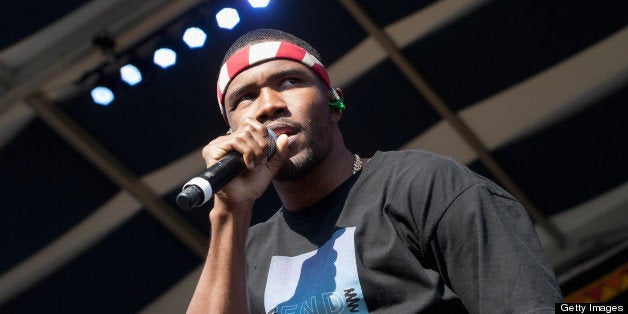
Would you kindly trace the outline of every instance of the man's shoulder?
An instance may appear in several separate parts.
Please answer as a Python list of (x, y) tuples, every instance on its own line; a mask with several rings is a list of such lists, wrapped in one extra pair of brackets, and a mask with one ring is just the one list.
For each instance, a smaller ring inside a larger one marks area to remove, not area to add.
[(441, 163), (449, 165), (460, 165), (460, 163), (450, 157), (423, 150), (417, 149), (411, 150), (383, 151), (376, 152), (373, 157), (379, 157), (380, 162), (386, 163), (390, 163), (394, 164), (400, 161), (405, 162), (418, 162)]
[(409, 182), (424, 184), (428, 184), (435, 188), (441, 188), (441, 192), (445, 192), (457, 194), (472, 186), (488, 190), (492, 194), (511, 199), (517, 201), (514, 197), (500, 186), (491, 180), (475, 172), (463, 164), (452, 158), (423, 150), (408, 150), (404, 151), (379, 152), (374, 157), (378, 155), (381, 164), (393, 171), (393, 180), (411, 180)]
[(453, 176), (459, 176), (471, 179), (476, 175), (464, 165), (452, 158), (423, 150), (406, 150), (402, 151), (395, 151), (377, 152), (372, 159), (374, 168), (378, 168), (374, 171), (384, 171), (393, 174), (401, 174), (406, 177), (409, 175), (418, 175), (425, 178), (431, 178), (435, 176), (441, 176), (445, 178), (449, 178)]
[(389, 191), (396, 191), (400, 193), (410, 190), (419, 195), (426, 193), (430, 195), (438, 195), (445, 203), (472, 186), (484, 186), (496, 194), (509, 195), (498, 186), (489, 180), (476, 173), (463, 164), (449, 157), (422, 150), (407, 150), (401, 151), (377, 152), (368, 163), (363, 184), (367, 186), (387, 186)]

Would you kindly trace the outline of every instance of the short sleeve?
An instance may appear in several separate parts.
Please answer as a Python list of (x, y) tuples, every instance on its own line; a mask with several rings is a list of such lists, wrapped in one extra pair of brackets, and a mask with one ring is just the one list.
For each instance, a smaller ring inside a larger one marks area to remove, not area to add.
[(472, 185), (455, 197), (445, 210), (434, 229), (429, 243), (429, 247), (444, 280), (461, 299), (471, 313), (529, 313), (544, 312), (553, 313), (554, 303), (561, 302), (562, 297), (553, 272), (534, 229), (531, 221), (521, 204), (501, 189), (478, 183)]

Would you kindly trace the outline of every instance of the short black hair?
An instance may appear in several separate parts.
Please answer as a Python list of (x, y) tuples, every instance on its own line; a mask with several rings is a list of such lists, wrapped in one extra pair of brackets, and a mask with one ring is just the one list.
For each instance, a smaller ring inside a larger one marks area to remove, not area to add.
[(323, 62), (319, 53), (312, 45), (300, 38), (296, 37), (296, 36), (286, 32), (274, 29), (257, 29), (244, 34), (239, 37), (226, 52), (221, 64), (224, 64), (230, 56), (231, 56), (236, 52), (246, 47), (256, 43), (271, 41), (285, 41), (296, 45), (304, 49), (322, 63)]

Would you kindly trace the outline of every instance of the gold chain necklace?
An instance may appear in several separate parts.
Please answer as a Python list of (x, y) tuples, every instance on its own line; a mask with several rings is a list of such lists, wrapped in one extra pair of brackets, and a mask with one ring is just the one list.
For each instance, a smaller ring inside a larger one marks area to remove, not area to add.
[(357, 173), (358, 171), (362, 169), (362, 162), (360, 157), (358, 154), (354, 154), (354, 158), (353, 165), (352, 175)]

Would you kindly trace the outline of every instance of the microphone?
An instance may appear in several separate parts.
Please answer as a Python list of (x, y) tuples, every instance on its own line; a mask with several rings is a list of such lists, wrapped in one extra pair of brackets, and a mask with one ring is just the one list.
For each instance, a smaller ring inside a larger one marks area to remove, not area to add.
[[(224, 156), (216, 163), (208, 168), (202, 173), (189, 181), (184, 185), (181, 192), (177, 195), (176, 200), (178, 207), (184, 210), (188, 210), (202, 205), (211, 199), (211, 197), (225, 185), (247, 168), (240, 152), (235, 151), (231, 151)], [(275, 153), (277, 136), (271, 129), (267, 129), (269, 135), (266, 139), (269, 145), (268, 159)]]

